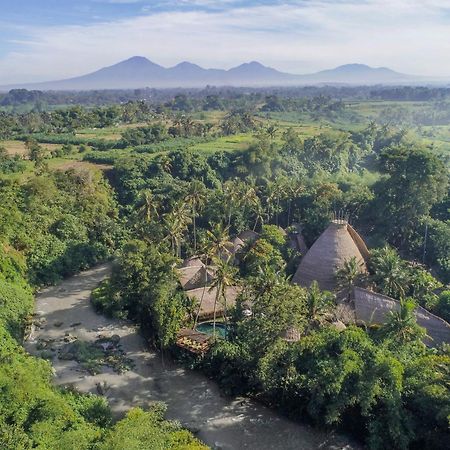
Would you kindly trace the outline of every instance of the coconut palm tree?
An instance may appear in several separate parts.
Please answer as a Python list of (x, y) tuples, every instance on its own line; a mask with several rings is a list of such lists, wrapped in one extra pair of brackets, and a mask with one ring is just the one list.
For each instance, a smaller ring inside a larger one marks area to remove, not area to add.
[(211, 230), (207, 230), (206, 237), (201, 253), (203, 262), (205, 265), (205, 277), (203, 289), (197, 313), (194, 322), (194, 329), (197, 324), (207, 286), (208, 273), (212, 272), (215, 269), (209, 264), (219, 256), (230, 258), (229, 248), (232, 244), (229, 237), (228, 228), (219, 223), (213, 226)]
[(172, 167), (170, 157), (169, 157), (166, 155), (161, 155), (161, 156), (157, 158), (156, 163), (160, 170), (161, 170), (166, 173), (171, 173)]
[(189, 185), (188, 192), (185, 198), (186, 203), (191, 206), (192, 210), (193, 235), (194, 239), (194, 251), (197, 252), (197, 241), (196, 224), (196, 220), (197, 214), (204, 205), (207, 199), (206, 192), (206, 187), (201, 181), (197, 180), (193, 180)]
[(265, 130), (270, 139), (274, 139), (276, 136), (277, 130), (278, 132), (278, 128), (276, 125), (272, 124), (271, 123)]
[(163, 223), (167, 233), (167, 237), (171, 242), (171, 247), (176, 257), (181, 257), (181, 241), (191, 219), (187, 206), (184, 202), (178, 202), (170, 212), (164, 215), (163, 219)]
[(209, 230), (207, 230), (206, 235), (207, 240), (210, 254), (217, 257), (229, 255), (229, 250), (232, 245), (230, 241), (229, 231), (229, 227), (224, 227), (221, 223), (217, 223)]
[(215, 259), (216, 269), (209, 291), (216, 289), (215, 301), (214, 302), (213, 325), (213, 334), (215, 337), (216, 331), (216, 318), (217, 304), (222, 298), (224, 307), (224, 316), (227, 321), (227, 305), (226, 292), (227, 288), (235, 284), (237, 272), (237, 268), (228, 262), (218, 258)]
[(155, 197), (150, 189), (145, 189), (141, 194), (137, 206), (137, 214), (139, 219), (143, 220), (149, 224), (154, 218), (158, 218), (159, 216), (158, 210), (159, 204)]
[(253, 231), (255, 231), (257, 227), (258, 223), (260, 223), (262, 227), (264, 224), (265, 215), (265, 211), (260, 201), (258, 197), (258, 199), (254, 204), (252, 210), (253, 208), (253, 213), (255, 217), (255, 223), (254, 221)]
[(231, 223), (231, 219), (234, 207), (239, 207), (241, 198), (240, 196), (241, 192), (239, 180), (227, 180), (223, 185), (223, 191), (225, 207), (228, 212), (227, 217), (228, 215), (227, 222), (227, 227), (230, 227)]
[(370, 267), (373, 274), (372, 278), (379, 290), (384, 294), (392, 297), (401, 299), (404, 298), (408, 285), (408, 274), (404, 262), (403, 262), (395, 249), (386, 246), (384, 248), (373, 253), (370, 262)]
[(288, 228), (291, 224), (291, 220), (292, 204), (294, 200), (298, 198), (300, 194), (304, 191), (304, 185), (299, 182), (291, 182), (287, 184), (287, 188), (286, 191), (288, 203), (287, 222), (287, 224)]
[(399, 309), (390, 312), (389, 317), (387, 321), (380, 330), (382, 336), (385, 338), (391, 339), (396, 342), (403, 344), (421, 339), (425, 336), (425, 329), (418, 325), (414, 314), (415, 302), (411, 299), (401, 300)]
[(352, 257), (351, 259), (345, 260), (343, 266), (337, 271), (336, 275), (337, 283), (338, 287), (339, 287), (347, 292), (348, 300), (350, 300), (351, 292), (354, 286), (362, 281), (364, 277), (364, 274), (361, 269), (361, 265), (358, 261), (356, 257)]
[(334, 306), (334, 297), (329, 291), (321, 291), (317, 282), (318, 281), (313, 281), (307, 293), (306, 300), (306, 316), (308, 323), (308, 328), (311, 330), (320, 326), (324, 321), (326, 315), (330, 313)]

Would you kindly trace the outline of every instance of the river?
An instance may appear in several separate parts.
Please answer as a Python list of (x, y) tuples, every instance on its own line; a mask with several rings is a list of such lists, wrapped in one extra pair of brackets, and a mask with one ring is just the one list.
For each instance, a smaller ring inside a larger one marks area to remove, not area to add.
[[(38, 343), (44, 340), (49, 341), (54, 355), (52, 362), (55, 374), (54, 381), (56, 385), (72, 385), (80, 391), (98, 393), (98, 383), (107, 387), (105, 393), (114, 414), (119, 417), (132, 406), (146, 406), (155, 401), (163, 401), (168, 405), (167, 418), (177, 420), (184, 426), (195, 432), (198, 438), (214, 449), (284, 449), (288, 450), (313, 449), (356, 449), (360, 447), (344, 436), (318, 430), (308, 425), (290, 421), (274, 411), (246, 398), (231, 398), (223, 396), (215, 383), (200, 373), (188, 370), (147, 348), (137, 329), (132, 323), (110, 319), (95, 313), (89, 302), (90, 293), (110, 272), (109, 265), (102, 265), (62, 281), (59, 285), (45, 289), (36, 296), (35, 314), (41, 322), (40, 327), (35, 328), (25, 344), (26, 349), (33, 355), (40, 354)], [(85, 341), (94, 341), (100, 335), (119, 335), (122, 347), (135, 364), (134, 368), (120, 375), (108, 369), (97, 375), (90, 375), (81, 370), (75, 361), (62, 360), (56, 357), (58, 349), (65, 344), (64, 339), (72, 336)]]

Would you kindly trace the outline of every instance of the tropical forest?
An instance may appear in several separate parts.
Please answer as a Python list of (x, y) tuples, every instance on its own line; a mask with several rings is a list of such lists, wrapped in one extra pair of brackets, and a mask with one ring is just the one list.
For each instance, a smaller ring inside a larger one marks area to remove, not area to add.
[(1, 449), (116, 449), (291, 448), (446, 449), (449, 443), (450, 395), (450, 88), (429, 87), (322, 87), (155, 89), (66, 92), (14, 89), (0, 95), (0, 437)]

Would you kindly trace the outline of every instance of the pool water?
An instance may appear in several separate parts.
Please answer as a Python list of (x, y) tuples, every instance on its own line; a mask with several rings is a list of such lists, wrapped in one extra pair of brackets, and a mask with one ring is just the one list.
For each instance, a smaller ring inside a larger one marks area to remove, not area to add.
[[(205, 322), (197, 325), (196, 330), (203, 333), (210, 335), (214, 335), (213, 334), (214, 327), (213, 322)], [(219, 338), (225, 339), (227, 335), (227, 327), (225, 324), (221, 323), (216, 323), (215, 332), (217, 337), (221, 337)]]

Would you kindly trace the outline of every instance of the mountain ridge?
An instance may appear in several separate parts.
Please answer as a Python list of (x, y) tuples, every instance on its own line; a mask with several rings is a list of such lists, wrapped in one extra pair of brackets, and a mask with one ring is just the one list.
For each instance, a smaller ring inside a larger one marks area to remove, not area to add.
[(174, 66), (166, 68), (142, 56), (135, 56), (85, 75), (54, 81), (35, 83), (21, 83), (0, 87), (7, 90), (19, 88), (49, 90), (76, 90), (131, 89), (149, 87), (161, 88), (178, 87), (204, 87), (208, 85), (249, 87), (254, 86), (274, 86), (316, 84), (392, 84), (398, 82), (408, 82), (414, 80), (412, 76), (397, 72), (385, 67), (374, 68), (364, 64), (347, 64), (313, 73), (301, 75), (286, 73), (264, 65), (257, 61), (246, 62), (229, 69), (206, 69), (196, 64), (186, 61), (181, 62)]

